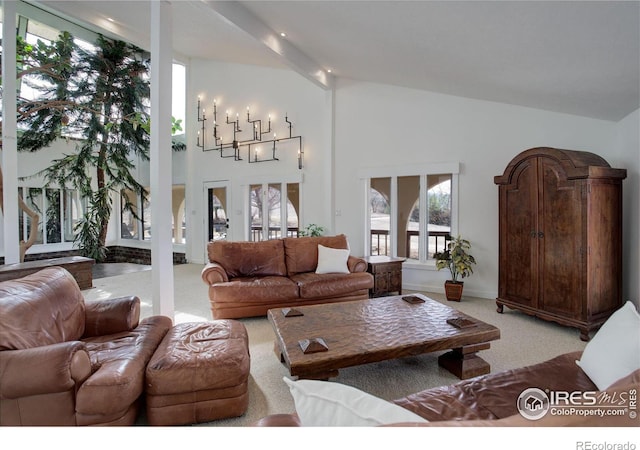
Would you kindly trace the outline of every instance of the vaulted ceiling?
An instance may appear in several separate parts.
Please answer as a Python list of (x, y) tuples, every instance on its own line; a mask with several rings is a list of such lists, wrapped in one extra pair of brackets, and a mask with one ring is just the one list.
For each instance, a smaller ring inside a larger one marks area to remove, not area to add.
[[(206, 58), (237, 63), (293, 68), (325, 88), (330, 87), (333, 76), (400, 86), (615, 121), (640, 108), (640, 1), (292, 1), (172, 1), (174, 55), (179, 58)], [(32, 3), (149, 49), (150, 9), (147, 1), (41, 1)]]

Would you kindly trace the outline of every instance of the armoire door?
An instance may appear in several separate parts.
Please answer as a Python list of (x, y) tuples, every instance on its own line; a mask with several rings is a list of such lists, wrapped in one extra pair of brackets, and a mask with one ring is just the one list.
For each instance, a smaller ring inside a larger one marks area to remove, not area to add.
[(549, 147), (536, 147), (521, 152), (509, 162), (502, 174), (493, 178), (499, 189), (499, 274), (497, 312), (502, 313), (505, 306), (557, 323), (578, 328), (583, 341), (589, 340), (591, 332), (603, 324), (610, 315), (622, 305), (622, 181), (626, 176), (626, 169), (614, 169), (601, 157), (591, 152), (557, 149)]
[(538, 259), (535, 235), (537, 231), (537, 204), (538, 200), (537, 169), (536, 158), (523, 160), (516, 169), (511, 184), (500, 186), (500, 240), (499, 259), (500, 257), (499, 298), (533, 308), (537, 308), (537, 277)]
[(582, 186), (585, 184), (578, 180), (568, 180), (558, 161), (547, 157), (539, 157), (538, 162), (539, 199), (538, 204), (538, 227), (535, 239), (537, 241), (539, 262), (538, 273), (538, 309), (554, 314), (573, 317), (580, 316), (583, 302), (584, 242)]

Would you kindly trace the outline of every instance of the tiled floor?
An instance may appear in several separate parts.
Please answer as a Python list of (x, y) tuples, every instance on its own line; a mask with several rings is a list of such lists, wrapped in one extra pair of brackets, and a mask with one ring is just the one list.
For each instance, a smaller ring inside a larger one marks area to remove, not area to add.
[(92, 269), (93, 278), (96, 279), (140, 271), (151, 270), (151, 265), (145, 265), (130, 263), (100, 263), (94, 265)]

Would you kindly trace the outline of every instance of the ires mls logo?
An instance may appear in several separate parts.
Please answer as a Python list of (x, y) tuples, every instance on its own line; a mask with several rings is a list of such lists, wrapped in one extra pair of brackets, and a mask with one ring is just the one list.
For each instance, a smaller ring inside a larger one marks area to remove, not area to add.
[(538, 420), (546, 415), (550, 407), (550, 401), (548, 395), (540, 389), (536, 388), (528, 388), (520, 394), (517, 400), (517, 406), (518, 410), (523, 417), (530, 420)]
[(636, 389), (609, 394), (605, 391), (600, 392), (592, 391), (557, 391), (543, 390), (536, 388), (527, 388), (517, 398), (517, 409), (524, 418), (537, 421), (548, 414), (556, 416), (596, 416), (600, 417), (611, 416), (627, 416), (632, 420), (637, 418), (637, 394)]

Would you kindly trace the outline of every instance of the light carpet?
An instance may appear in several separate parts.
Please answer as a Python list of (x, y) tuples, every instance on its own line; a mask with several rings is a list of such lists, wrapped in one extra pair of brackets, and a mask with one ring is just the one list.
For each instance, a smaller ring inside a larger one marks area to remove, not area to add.
[[(506, 308), (504, 314), (497, 314), (495, 300), (465, 297), (459, 302), (447, 302), (442, 294), (422, 292), (427, 296), (499, 328), (501, 332), (501, 339), (491, 342), (491, 348), (480, 352), (480, 356), (490, 363), (492, 372), (538, 363), (563, 353), (584, 349), (585, 343), (581, 341), (577, 330), (541, 320)], [(248, 330), (251, 359), (251, 368), (249, 382), (249, 406), (247, 412), (239, 418), (216, 421), (202, 425), (230, 427), (247, 426), (269, 414), (294, 412), (293, 400), (282, 378), (289, 374), (274, 353), (274, 336), (271, 326), (265, 317), (240, 319)], [(455, 383), (460, 380), (446, 370), (438, 366), (437, 358), (442, 352), (428, 354), (343, 369), (333, 381), (352, 386), (384, 399), (393, 400), (424, 389)], [(209, 308), (208, 289), (199, 275), (204, 265), (194, 264), (174, 265), (175, 323), (213, 320)], [(151, 287), (152, 271), (148, 270), (94, 280), (94, 288), (82, 291), (88, 301), (127, 295), (137, 295), (142, 301), (141, 316), (146, 317), (152, 315), (152, 291)]]

